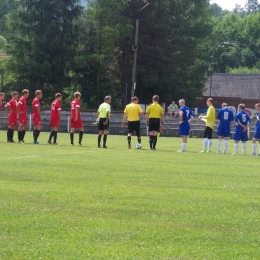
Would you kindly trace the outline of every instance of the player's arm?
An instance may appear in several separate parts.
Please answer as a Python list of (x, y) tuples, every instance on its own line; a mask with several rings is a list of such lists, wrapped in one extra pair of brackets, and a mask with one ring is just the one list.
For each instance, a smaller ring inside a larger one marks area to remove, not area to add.
[(61, 117), (61, 108), (59, 108), (58, 113), (59, 120)]
[(180, 124), (184, 123), (183, 122), (183, 111), (181, 109), (179, 112), (180, 120)]
[(79, 110), (76, 106), (75, 109), (75, 120), (73, 121), (77, 121), (78, 119)]
[(212, 114), (214, 113), (212, 107), (209, 107), (208, 111), (207, 109), (207, 114), (205, 116), (201, 116), (201, 118), (206, 119), (212, 118)]
[(189, 123), (193, 120), (194, 116), (191, 110), (190, 111), (189, 117), (190, 115), (190, 117), (188, 121)]
[(124, 112), (122, 123), (122, 127), (124, 127), (127, 116), (127, 114), (128, 113)]
[(149, 117), (149, 113), (147, 109), (146, 114), (146, 124), (148, 127)]
[(9, 110), (10, 113), (13, 113), (13, 110), (11, 108), (9, 103), (8, 102), (5, 106), (5, 108)]
[(20, 115), (18, 114), (23, 114), (23, 111), (20, 111), (20, 100), (17, 104), (16, 109), (17, 107), (17, 114)]
[(40, 106), (38, 105), (36, 110), (39, 117), (41, 120), (41, 115)]

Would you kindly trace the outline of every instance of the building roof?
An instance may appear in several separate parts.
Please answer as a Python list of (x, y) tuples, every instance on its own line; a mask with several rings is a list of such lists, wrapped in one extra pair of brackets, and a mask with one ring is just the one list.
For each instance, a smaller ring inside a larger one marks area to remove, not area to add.
[[(212, 76), (212, 85), (210, 76), (206, 82), (205, 89), (203, 94), (204, 96), (225, 97), (239, 97), (245, 99), (260, 99), (260, 74), (233, 74), (217, 73)], [(210, 93), (210, 86), (211, 88), (211, 96)]]

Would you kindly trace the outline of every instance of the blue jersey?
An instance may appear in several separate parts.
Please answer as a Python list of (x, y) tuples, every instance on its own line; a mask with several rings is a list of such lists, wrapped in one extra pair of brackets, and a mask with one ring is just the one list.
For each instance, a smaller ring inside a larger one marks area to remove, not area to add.
[(190, 123), (188, 121), (192, 118), (194, 117), (192, 111), (186, 106), (182, 106), (179, 110), (183, 112), (183, 117), (182, 115), (183, 120), (183, 124), (187, 124), (186, 125)]
[(229, 133), (230, 131), (230, 124), (233, 120), (234, 122), (234, 116), (232, 111), (228, 108), (224, 108), (220, 109), (217, 116), (220, 121), (219, 126), (219, 130), (220, 130), (225, 133)]
[(260, 132), (260, 120), (259, 122), (260, 118), (260, 113), (257, 113), (257, 119), (255, 128), (255, 132)]
[(238, 112), (235, 119), (236, 125), (236, 132), (241, 132), (243, 131), (243, 127), (238, 124), (239, 121), (243, 126), (245, 126), (246, 127), (249, 123), (250, 125), (250, 118), (246, 112), (242, 111)]

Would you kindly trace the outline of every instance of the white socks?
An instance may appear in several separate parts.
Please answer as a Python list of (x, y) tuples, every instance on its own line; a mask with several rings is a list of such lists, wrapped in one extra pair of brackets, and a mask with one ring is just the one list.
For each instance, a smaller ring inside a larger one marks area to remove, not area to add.
[(238, 143), (235, 143), (234, 146), (234, 153), (238, 153)]
[(203, 149), (206, 150), (207, 150), (208, 144), (208, 138), (205, 138), (203, 142)]
[(186, 151), (186, 147), (187, 143), (182, 143), (182, 150)]
[(246, 152), (246, 143), (242, 143), (242, 154), (245, 154)]
[(210, 150), (212, 150), (212, 145), (213, 141), (214, 140), (210, 139), (208, 141), (208, 150), (212, 151)]
[(218, 143), (218, 152), (221, 152), (221, 145), (222, 141), (219, 140)]
[(256, 144), (254, 142), (252, 145), (252, 153), (255, 154), (256, 154)]
[(224, 140), (224, 153), (228, 152), (227, 151), (228, 145), (228, 140)]

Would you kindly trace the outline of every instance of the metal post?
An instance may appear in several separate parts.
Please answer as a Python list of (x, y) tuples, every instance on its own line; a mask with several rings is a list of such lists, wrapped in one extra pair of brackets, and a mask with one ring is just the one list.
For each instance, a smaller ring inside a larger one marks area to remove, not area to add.
[(133, 69), (132, 78), (132, 82), (131, 97), (135, 96), (134, 95), (136, 84), (136, 73), (137, 61), (138, 41), (139, 25), (139, 10), (138, 13), (138, 18), (136, 20), (136, 24), (135, 41), (135, 50), (133, 47), (134, 53), (134, 60)]
[(70, 116), (67, 116), (67, 130), (69, 134), (70, 131)]

